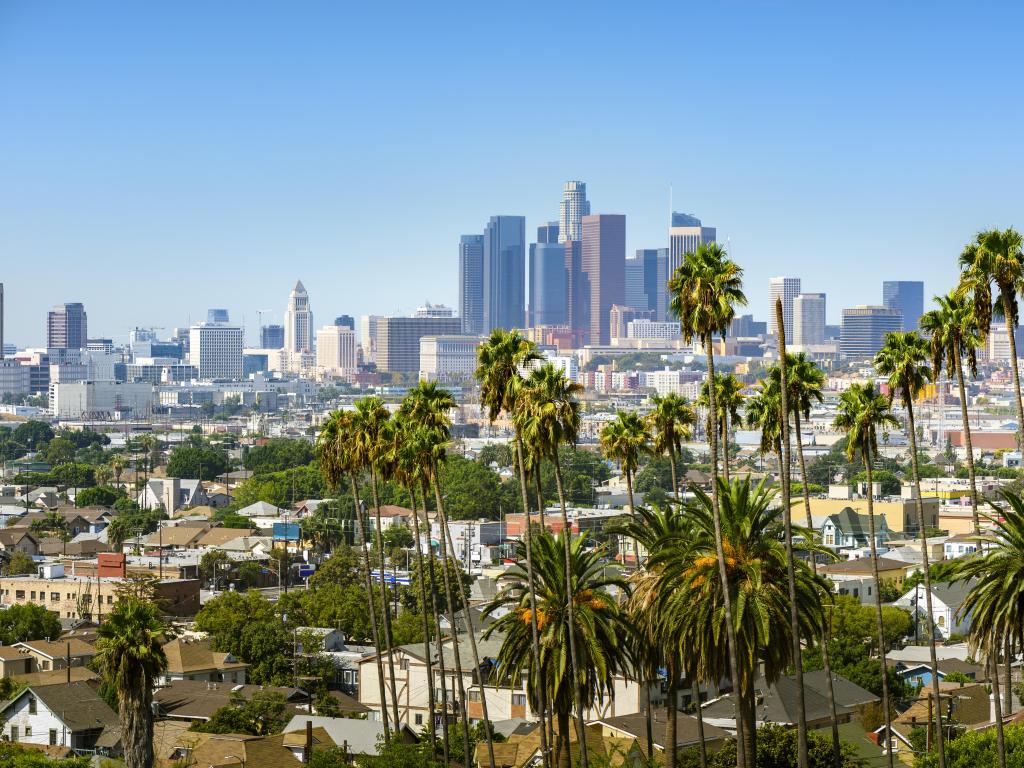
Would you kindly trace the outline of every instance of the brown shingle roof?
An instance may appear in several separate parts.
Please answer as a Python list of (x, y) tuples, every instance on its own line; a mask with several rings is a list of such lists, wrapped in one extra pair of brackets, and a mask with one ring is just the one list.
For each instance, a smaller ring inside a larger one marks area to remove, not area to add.
[(97, 651), (93, 645), (76, 638), (72, 638), (65, 640), (52, 641), (40, 640), (22, 641), (13, 647), (24, 647), (52, 659), (57, 658), (62, 658), (68, 655), (70, 645), (70, 655), (74, 658), (86, 656), (91, 657), (96, 655)]
[(109, 726), (118, 725), (118, 716), (88, 684), (83, 682), (73, 682), (69, 684), (57, 684), (31, 687), (14, 699), (8, 705), (25, 695), (34, 695), (73, 732), (96, 730)]
[[(68, 670), (64, 669), (49, 670), (19, 675), (11, 675), (9, 679), (30, 687), (66, 683)], [(84, 666), (71, 666), (71, 682), (92, 682), (100, 680), (99, 674)]]
[(282, 693), (287, 698), (294, 702), (305, 702), (307, 698), (306, 694), (298, 689), (292, 688), (251, 685), (234, 686), (222, 683), (215, 685), (203, 681), (177, 680), (155, 692), (154, 699), (168, 716), (180, 719), (209, 719), (219, 709), (229, 704), (232, 693), (237, 693), (247, 699), (260, 690)]
[(167, 660), (167, 672), (171, 674), (184, 674), (207, 670), (229, 670), (246, 669), (249, 665), (235, 660), (228, 661), (229, 654), (213, 651), (209, 640), (194, 640), (176, 639), (166, 643), (163, 647)]
[(201, 547), (218, 547), (237, 538), (244, 536), (250, 536), (255, 533), (255, 529), (249, 528), (236, 528), (216, 527), (209, 530), (196, 541), (197, 545)]
[(207, 528), (177, 525), (162, 528), (162, 531), (157, 531), (150, 534), (143, 540), (147, 546), (179, 547), (187, 547), (195, 544), (199, 538), (206, 533)]

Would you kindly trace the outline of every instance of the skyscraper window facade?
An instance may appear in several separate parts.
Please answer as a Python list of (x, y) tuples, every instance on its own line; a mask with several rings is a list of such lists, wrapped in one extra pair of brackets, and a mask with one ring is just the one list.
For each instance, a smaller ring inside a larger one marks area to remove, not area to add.
[(613, 305), (625, 303), (625, 255), (626, 219), (624, 215), (613, 214), (583, 216), (582, 229), (581, 270), (587, 287), (589, 304), (589, 344), (610, 344), (610, 312)]
[(843, 310), (840, 343), (840, 349), (842, 357), (849, 360), (868, 360), (873, 358), (881, 348), (886, 333), (900, 331), (904, 325), (901, 311), (878, 306), (861, 305)]
[(558, 242), (577, 241), (582, 238), (582, 218), (590, 214), (590, 204), (586, 196), (586, 184), (581, 181), (567, 181), (563, 189), (563, 196), (560, 206), (560, 212), (558, 236)]
[(484, 300), (483, 262), (484, 258), (484, 236), (479, 234), (468, 234), (460, 236), (459, 247), (459, 310), (464, 333), (473, 334), (483, 333), (484, 328), (483, 308)]
[(562, 325), (568, 321), (568, 278), (565, 262), (565, 245), (554, 242), (537, 242), (530, 245), (529, 268), (529, 313), (528, 324), (532, 327), (543, 325)]
[(502, 215), (491, 217), (484, 232), (483, 277), (483, 329), (485, 333), (497, 328), (511, 329), (525, 327), (526, 292), (525, 288), (526, 254), (525, 217)]
[(826, 299), (825, 293), (801, 293), (793, 301), (793, 323), (792, 344), (801, 346), (822, 345), (825, 340)]
[(903, 331), (917, 330), (924, 306), (924, 283), (920, 281), (884, 281), (882, 285), (882, 302), (884, 307), (895, 310), (899, 310), (903, 316)]
[(308, 294), (301, 281), (297, 281), (289, 296), (288, 304), (284, 317), (284, 349), (289, 353), (311, 352), (314, 346), (313, 329), (313, 315), (310, 307)]
[(270, 324), (262, 327), (260, 333), (260, 348), (265, 349), (282, 349), (284, 346), (284, 328), (282, 325)]
[(673, 275), (687, 253), (695, 252), (701, 244), (715, 242), (717, 234), (716, 228), (703, 226), (700, 219), (692, 215), (673, 212), (671, 219), (671, 223), (669, 231), (669, 256), (667, 268), (667, 274), (669, 278)]
[(87, 314), (82, 303), (66, 303), (55, 306), (48, 314), (47, 323), (47, 347), (53, 349), (81, 349), (86, 347), (88, 335)]
[(801, 278), (789, 277), (771, 277), (769, 281), (769, 300), (768, 327), (770, 335), (779, 336), (776, 312), (776, 300), (781, 298), (783, 305), (783, 315), (787, 341), (793, 338), (793, 301), (801, 292)]

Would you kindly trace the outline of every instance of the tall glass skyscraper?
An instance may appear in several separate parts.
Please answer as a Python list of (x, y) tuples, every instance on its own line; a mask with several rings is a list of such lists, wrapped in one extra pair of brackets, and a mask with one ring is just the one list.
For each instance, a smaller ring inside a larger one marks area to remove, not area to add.
[(525, 283), (526, 259), (525, 216), (492, 216), (484, 232), (483, 267), (483, 331), (488, 332), (497, 328), (511, 329), (524, 327), (526, 318), (525, 313), (526, 298)]
[(920, 281), (884, 281), (882, 285), (882, 298), (884, 307), (901, 311), (903, 318), (902, 330), (908, 331), (917, 329), (924, 305), (924, 283)]
[(671, 221), (669, 233), (669, 259), (667, 269), (669, 277), (673, 274), (682, 262), (685, 255), (695, 251), (700, 244), (716, 241), (716, 228), (703, 226), (700, 219), (689, 214), (673, 212), (671, 216)]
[(612, 214), (602, 214), (582, 217), (582, 236), (581, 268), (587, 288), (589, 303), (589, 344), (610, 344), (610, 313), (613, 305), (623, 305), (625, 301), (625, 257), (626, 219), (624, 215)]
[(586, 184), (581, 181), (567, 181), (563, 189), (563, 198), (560, 205), (560, 214), (558, 234), (558, 242), (564, 242), (568, 240), (579, 241), (582, 237), (582, 218), (590, 214), (590, 204), (586, 197)]
[(668, 248), (660, 249), (637, 249), (634, 257), (626, 260), (626, 306), (654, 311), (656, 320), (663, 320), (667, 310)]
[(47, 348), (76, 349), (85, 348), (88, 335), (87, 314), (82, 303), (65, 303), (54, 307), (48, 314), (47, 321)]
[(483, 306), (484, 302), (483, 264), (484, 258), (484, 235), (470, 234), (460, 236), (459, 247), (459, 311), (462, 322), (463, 334), (480, 334), (484, 332)]
[(529, 266), (529, 325), (533, 327), (543, 325), (565, 325), (568, 320), (568, 278), (565, 255), (565, 245), (554, 242), (537, 242), (530, 245)]

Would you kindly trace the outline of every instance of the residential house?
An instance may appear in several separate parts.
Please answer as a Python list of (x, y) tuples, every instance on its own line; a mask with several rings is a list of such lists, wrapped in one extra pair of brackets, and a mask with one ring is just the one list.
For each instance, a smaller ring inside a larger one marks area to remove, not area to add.
[(930, 625), (938, 637), (947, 640), (954, 634), (965, 635), (970, 631), (971, 623), (970, 611), (963, 615), (958, 615), (961, 607), (973, 584), (971, 580), (952, 583), (931, 582), (932, 617), (930, 621), (926, 612), (927, 601), (924, 585), (920, 583), (900, 597), (894, 604), (909, 611), (915, 619), (923, 624), (926, 632)]
[(202, 481), (198, 479), (164, 478), (150, 478), (137, 497), (137, 504), (144, 509), (153, 509), (162, 508), (170, 515), (181, 509), (195, 506), (204, 505), (208, 503)]
[(12, 742), (45, 745), (62, 745), (78, 750), (93, 750), (103, 730), (118, 728), (118, 715), (103, 700), (90, 685), (83, 681), (52, 685), (28, 687), (11, 700), (0, 705), (0, 717), (3, 735)]
[[(285, 768), (292, 765), (298, 767), (308, 763), (311, 757), (309, 747), (314, 751), (342, 746), (334, 743), (322, 728), (313, 728), (309, 735), (311, 744), (307, 745), (307, 733), (284, 733), (267, 736), (255, 736), (235, 734), (206, 734), (190, 732), (178, 732), (168, 757), (164, 757), (159, 766), (175, 766), (180, 765), (221, 767), (240, 766), (247, 768)], [(161, 754), (167, 754), (168, 744), (164, 741), (160, 743)]]
[[(877, 600), (877, 589), (873, 583), (874, 576), (870, 557), (822, 565), (817, 571), (834, 583), (838, 589), (844, 582), (855, 581), (862, 583), (868, 578), (872, 583), (864, 584), (867, 594), (861, 593), (861, 604), (874, 604)], [(890, 581), (901, 587), (908, 574), (915, 570), (915, 566), (881, 557), (877, 558), (878, 576), (881, 581)]]
[[(197, 525), (184, 525), (162, 526), (150, 534), (142, 541), (147, 549), (158, 548), (165, 550), (186, 549), (198, 549), (200, 539), (210, 530), (211, 524), (206, 521)], [(134, 544), (130, 541), (125, 542), (125, 546), (130, 548)]]
[(208, 721), (216, 711), (230, 704), (232, 695), (236, 694), (246, 699), (261, 691), (270, 691), (282, 694), (294, 714), (298, 714), (308, 704), (309, 694), (299, 688), (250, 685), (180, 679), (171, 681), (155, 691), (154, 700), (163, 716), (177, 720), (200, 721)]
[(211, 548), (218, 549), (228, 542), (232, 541), (240, 537), (251, 536), (256, 532), (255, 529), (247, 528), (228, 528), (220, 526), (207, 529), (195, 544), (200, 548)]
[[(336, 745), (346, 745), (349, 755), (376, 755), (384, 732), (382, 722), (362, 720), (342, 717), (326, 717), (304, 714), (294, 716), (284, 728), (286, 734), (305, 733), (306, 723), (311, 723), (314, 730), (322, 729)], [(403, 723), (396, 731), (393, 736), (407, 743), (414, 743), (417, 739), (416, 733)]]
[[(893, 668), (903, 680), (916, 687), (923, 687), (931, 684), (932, 676), (932, 668), (930, 662), (887, 661), (889, 666)], [(987, 676), (985, 669), (980, 666), (954, 658), (937, 660), (937, 670), (940, 682), (944, 681), (947, 675), (955, 672), (963, 675), (973, 681), (984, 681)]]
[(39, 541), (37, 537), (28, 531), (27, 527), (18, 526), (10, 528), (0, 529), (0, 552), (5, 553), (9, 556), (15, 552), (20, 552), (31, 557), (37, 555), (39, 551)]
[(961, 534), (950, 537), (944, 542), (944, 559), (950, 560), (972, 554), (978, 551), (979, 543), (973, 533), (968, 534)]
[[(820, 530), (822, 544), (836, 550), (866, 547), (870, 546), (870, 521), (866, 514), (859, 514), (849, 507), (845, 507), (840, 512), (827, 516)], [(875, 515), (875, 546), (881, 550), (892, 537), (885, 515)]]
[[(647, 758), (646, 751), (647, 717), (643, 712), (599, 719), (588, 725), (588, 729), (597, 729), (603, 737), (635, 740), (643, 756)], [(676, 751), (697, 746), (700, 742), (696, 717), (679, 712), (677, 716)], [(655, 761), (663, 763), (666, 744), (668, 720), (664, 709), (658, 709), (653, 714), (651, 725)], [(728, 731), (706, 722), (704, 726), (704, 741), (709, 751), (717, 751), (731, 735)]]
[(95, 646), (78, 639), (69, 639), (21, 641), (10, 646), (25, 654), (32, 660), (29, 672), (57, 670), (64, 669), (69, 666), (74, 667), (87, 667), (97, 653)]
[[(944, 719), (968, 726), (991, 721), (990, 702), (990, 695), (986, 685), (978, 683), (940, 682), (939, 693)], [(924, 725), (930, 721), (929, 712), (935, 713), (935, 705), (934, 694), (930, 686), (924, 688), (912, 705), (895, 719), (894, 725), (911, 728)]]
[(159, 682), (162, 686), (180, 680), (226, 683), (229, 687), (235, 684), (245, 684), (248, 664), (239, 661), (230, 653), (212, 651), (210, 640), (191, 640), (179, 638), (166, 643), (163, 647), (167, 660), (167, 666)]

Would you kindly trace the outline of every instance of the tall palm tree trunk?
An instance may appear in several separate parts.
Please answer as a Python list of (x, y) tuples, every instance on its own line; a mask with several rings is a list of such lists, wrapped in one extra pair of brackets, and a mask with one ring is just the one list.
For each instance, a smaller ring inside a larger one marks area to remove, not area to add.
[(557, 723), (558, 727), (557, 740), (557, 763), (560, 768), (571, 768), (572, 762), (570, 750), (570, 723), (571, 713), (564, 711), (557, 712)]
[(1020, 377), (1016, 349), (1013, 307), (1011, 301), (1014, 293), (1012, 291), (1001, 290), (1001, 301), (1004, 315), (1010, 355), (1010, 362), (1014, 385), (1015, 400), (1017, 411), (1018, 424), (1016, 438), (1016, 447), (1018, 452), (1024, 450), (1024, 404), (1022, 400)]
[(894, 763), (891, 745), (891, 716), (884, 634), (884, 627), (880, 589), (881, 582), (879, 577), (876, 546), (873, 501), (873, 473), (870, 446), (864, 446), (863, 454), (867, 476), (868, 492), (869, 542), (872, 561), (872, 573), (875, 583), (875, 592), (876, 620), (878, 636), (883, 699), (882, 703), (884, 717), (887, 761), (889, 768), (893, 768)]
[[(418, 572), (417, 583), (421, 609), (421, 620), (423, 635), (424, 652), (428, 690), (428, 735), (432, 755), (436, 755), (436, 738), (435, 723), (436, 711), (435, 688), (431, 655), (431, 635), (427, 610), (427, 594), (425, 581), (424, 564), (420, 535), (421, 535), (418, 514), (415, 487), (414, 482), (408, 482), (407, 489), (411, 502), (416, 554), (416, 563)], [(424, 510), (426, 507), (426, 499), (424, 499)]]
[(546, 712), (546, 700), (543, 673), (540, 664), (540, 650), (536, 594), (533, 586), (535, 582), (532, 552), (532, 527), (529, 509), (527, 482), (523, 452), (524, 448), (522, 439), (517, 430), (516, 439), (516, 451), (518, 462), (521, 495), (526, 523), (525, 545), (528, 582), (531, 586), (529, 597), (531, 609), (531, 643), (536, 666), (537, 684), (539, 695), (539, 717), (540, 739), (543, 765), (548, 768), (550, 758), (545, 724)]
[(961, 410), (961, 415), (964, 431), (964, 442), (967, 458), (973, 525), (973, 531), (975, 535), (980, 535), (980, 518), (978, 508), (975, 464), (973, 454), (972, 438), (966, 399), (966, 391), (962, 360), (958, 354), (955, 361), (955, 366), (958, 383), (958, 387)]
[(670, 465), (672, 488), (673, 495), (674, 495), (678, 503), (680, 499), (679, 494), (679, 485), (677, 475), (675, 444), (670, 442), (669, 449)]
[(991, 671), (992, 689), (995, 712), (997, 747), (997, 752), (999, 760), (999, 768), (1006, 768), (1003, 717), (1000, 690), (998, 662), (998, 643), (994, 629), (992, 635), (989, 654), (989, 661), (991, 665)]
[(936, 737), (935, 742), (938, 758), (939, 768), (945, 768), (945, 755), (942, 719), (942, 707), (939, 686), (934, 617), (932, 602), (931, 583), (929, 569), (929, 558), (920, 479), (915, 421), (912, 398), (909, 391), (904, 391), (903, 396), (908, 415), (908, 429), (915, 489), (915, 501), (922, 548), (922, 563), (929, 631), (929, 649), (931, 665), (931, 680), (932, 694), (935, 698), (936, 716)]
[(447, 539), (445, 535), (446, 523), (439, 508), (438, 513), (438, 522), (441, 530), (440, 541), (440, 550), (442, 563), (441, 568), (447, 606), (447, 614), (452, 638), (453, 656), (455, 664), (455, 682), (458, 692), (458, 698), (456, 703), (462, 735), (465, 765), (469, 765), (472, 758), (470, 750), (470, 742), (463, 668), (455, 615), (455, 602), (454, 593), (449, 572), (449, 553)]
[[(743, 725), (744, 716), (740, 693), (738, 648), (733, 616), (732, 603), (725, 557), (718, 493), (717, 438), (717, 429), (712, 428), (709, 434), (709, 445), (712, 476), (712, 503), (715, 541), (719, 572), (723, 593), (729, 655), (730, 676), (732, 680), (735, 693), (735, 713), (737, 732), (737, 748), (738, 768), (754, 768), (753, 734), (745, 733)], [(704, 342), (707, 357), (709, 406), (712, 416), (711, 423), (716, 424), (714, 419), (716, 412), (714, 357), (711, 333), (705, 335)]]
[(539, 459), (538, 464), (534, 473), (534, 480), (536, 488), (536, 497), (539, 516), (539, 524), (542, 531), (546, 531), (545, 505), (542, 488), (541, 467)]
[(381, 511), (376, 472), (371, 465), (370, 470), (371, 485), (375, 511), (375, 539), (378, 552), (380, 583), (380, 596), (382, 604), (384, 639), (388, 652), (388, 663), (392, 702), (392, 714), (395, 727), (399, 727), (400, 722), (398, 706), (398, 696), (394, 663), (390, 602), (388, 596), (388, 591), (385, 579), (386, 569), (382, 533)]
[(730, 467), (729, 444), (729, 430), (728, 407), (723, 408), (721, 423), (722, 435), (723, 459), (722, 466), (723, 474), (723, 478), (728, 484), (730, 481)]
[(789, 430), (788, 375), (786, 361), (786, 343), (782, 299), (776, 300), (776, 310), (779, 350), (781, 413), (780, 423), (781, 433), (780, 458), (781, 470), (782, 504), (784, 523), (784, 532), (787, 566), (787, 578), (793, 663), (795, 668), (796, 686), (796, 702), (798, 714), (797, 730), (798, 736), (798, 767), (808, 768), (808, 743), (806, 709), (804, 691), (799, 616), (798, 612), (792, 534), (792, 512), (790, 504), (790, 455)]
[(364, 583), (367, 595), (373, 645), (376, 651), (376, 663), (378, 678), (382, 717), (386, 744), (390, 740), (390, 729), (384, 671), (382, 660), (382, 647), (380, 643), (377, 621), (378, 617), (375, 609), (369, 551), (366, 545), (366, 530), (361, 508), (357, 482), (353, 474), (350, 479), (355, 508), (356, 524), (359, 530), (359, 543), (363, 555), (362, 560), (364, 575)]
[[(462, 610), (465, 618), (467, 632), (473, 665), (479, 686), (482, 719), (485, 723), (485, 731), (489, 763), (489, 768), (495, 768), (495, 761), (491, 728), (487, 703), (486, 682), (483, 676), (472, 617), (468, 600), (465, 591), (460, 587), (458, 591)], [(454, 553), (454, 547), (447, 521), (438, 476), (439, 467), (435, 459), (433, 466), (432, 479), (438, 514), (443, 534), (447, 540), (449, 549)], [(473, 757), (467, 755), (467, 764)]]
[[(826, 691), (829, 708), (832, 739), (833, 768), (840, 768), (842, 760), (841, 745), (838, 723), (833, 680), (831, 671), (828, 645), (829, 636), (827, 625), (822, 634), (821, 645), (823, 667), (826, 677)], [(801, 418), (799, 405), (793, 409), (794, 417), (794, 430), (796, 434), (796, 445), (802, 485), (802, 491), (807, 528), (813, 532), (814, 526), (811, 510), (805, 459), (802, 442)], [(816, 558), (812, 552), (810, 559), (812, 571), (817, 577), (817, 563)]]
[(121, 703), (119, 722), (122, 730), (124, 747), (124, 761), (126, 768), (147, 768), (153, 764), (153, 737), (152, 690), (148, 681), (140, 680), (139, 685), (125, 684), (118, 686), (118, 697)]
[(678, 722), (677, 717), (678, 704), (677, 700), (678, 680), (678, 668), (674, 660), (674, 651), (669, 651), (666, 658), (667, 690), (666, 712), (667, 716), (665, 741), (664, 746), (666, 757), (666, 768), (676, 768), (677, 758), (676, 750)]
[(1012, 659), (1011, 653), (1012, 649), (1009, 636), (1007, 635), (1004, 640), (1005, 678), (1005, 684), (1003, 693), (1004, 697), (1004, 705), (1007, 715), (1012, 714), (1012, 667), (1011, 663)]
[[(443, 650), (443, 635), (440, 622), (441, 613), (438, 602), (438, 587), (436, 580), (432, 546), (429, 561), (429, 574), (431, 602), (431, 609), (436, 640), (435, 646), (437, 653), (442, 712), (442, 719), (443, 757), (446, 768), (450, 764), (449, 743), (449, 715), (451, 710), (448, 693), (450, 689), (448, 685), (446, 667)], [(428, 492), (425, 478), (421, 478), (421, 494), (424, 500), (425, 519), (428, 523), (427, 535), (429, 547), (430, 532), (429, 527), (429, 519), (426, 515)]]
[(553, 460), (556, 483), (559, 497), (563, 527), (567, 612), (570, 658), (573, 686), (574, 701), (577, 712), (577, 726), (581, 768), (588, 768), (589, 763), (585, 739), (585, 715), (582, 698), (576, 641), (576, 632), (574, 610), (574, 587), (572, 582), (571, 545), (572, 530), (569, 522), (563, 480), (560, 465), (560, 458), (556, 452)]

